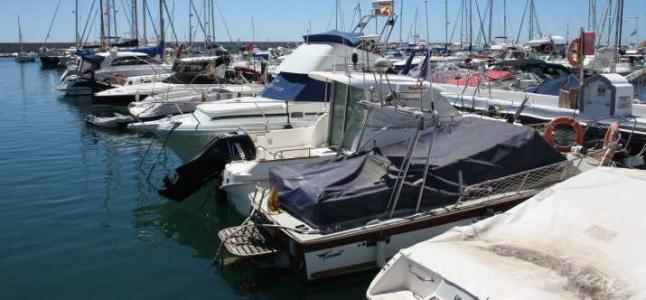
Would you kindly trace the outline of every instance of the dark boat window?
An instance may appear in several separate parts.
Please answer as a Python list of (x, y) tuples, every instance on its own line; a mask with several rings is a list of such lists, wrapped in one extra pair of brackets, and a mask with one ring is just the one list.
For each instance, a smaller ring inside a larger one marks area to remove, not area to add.
[(277, 77), (273, 79), (269, 85), (267, 85), (263, 91), (262, 96), (268, 98), (287, 101), (325, 101), (326, 89), (326, 83), (312, 79), (306, 74), (302, 74), (281, 72)]
[(112, 61), (111, 65), (113, 66), (134, 65), (157, 64), (157, 61), (156, 61), (152, 58), (148, 56), (128, 56), (126, 57), (116, 58), (116, 59)]

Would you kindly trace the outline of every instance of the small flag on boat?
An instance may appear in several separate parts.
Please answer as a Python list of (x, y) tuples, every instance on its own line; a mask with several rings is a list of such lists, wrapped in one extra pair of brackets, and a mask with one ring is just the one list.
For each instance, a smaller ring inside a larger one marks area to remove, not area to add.
[(375, 16), (383, 16), (388, 17), (392, 15), (393, 7), (393, 1), (389, 0), (375, 0), (377, 1), (373, 1), (373, 11)]

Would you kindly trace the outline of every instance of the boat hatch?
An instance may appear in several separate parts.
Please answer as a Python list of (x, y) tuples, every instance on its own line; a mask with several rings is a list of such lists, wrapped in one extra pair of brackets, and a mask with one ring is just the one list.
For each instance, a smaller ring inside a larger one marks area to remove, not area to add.
[(218, 236), (228, 253), (235, 256), (242, 257), (256, 257), (270, 255), (276, 253), (278, 250), (269, 244), (265, 238), (261, 235), (256, 226), (253, 226), (253, 223), (248, 223), (243, 225), (224, 229), (218, 232)]

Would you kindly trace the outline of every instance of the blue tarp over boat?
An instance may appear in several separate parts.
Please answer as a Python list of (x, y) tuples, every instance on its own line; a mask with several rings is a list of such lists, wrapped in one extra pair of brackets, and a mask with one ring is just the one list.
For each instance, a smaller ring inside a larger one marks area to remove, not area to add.
[(567, 90), (575, 88), (578, 88), (579, 83), (577, 78), (573, 75), (569, 75), (569, 76), (554, 78), (546, 80), (539, 86), (534, 90), (530, 92), (539, 94), (548, 95), (558, 96), (561, 90)]
[[(383, 218), (388, 209), (390, 196), (395, 185), (400, 164), (408, 144), (402, 143), (386, 147), (370, 153), (359, 154), (344, 160), (292, 166), (283, 166), (270, 169), (270, 181), (277, 190), (281, 208), (314, 228), (331, 231), (360, 225), (374, 219)], [(470, 185), (563, 161), (564, 157), (553, 148), (532, 128), (511, 125), (506, 123), (476, 118), (466, 118), (449, 124), (445, 124), (438, 130), (433, 143), (429, 170), (421, 206), (425, 210), (454, 203), (459, 197), (459, 173), (465, 186)], [(412, 184), (422, 177), (431, 133), (423, 136), (413, 155), (411, 168), (395, 211), (400, 214), (415, 208), (420, 187)]]

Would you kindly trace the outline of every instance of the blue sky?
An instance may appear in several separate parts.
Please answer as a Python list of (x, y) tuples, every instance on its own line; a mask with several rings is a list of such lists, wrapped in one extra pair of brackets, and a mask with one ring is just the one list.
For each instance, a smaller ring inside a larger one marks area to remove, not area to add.
[[(234, 40), (238, 39), (245, 40), (251, 39), (252, 34), (251, 17), (254, 19), (257, 40), (298, 40), (308, 30), (308, 20), (311, 20), (312, 31), (319, 32), (334, 28), (334, 0), (217, 0)], [(11, 5), (4, 5), (0, 13), (0, 42), (12, 42), (17, 40), (17, 15), (20, 14), (25, 42), (39, 42), (44, 40), (58, 0), (29, 0), (15, 1), (11, 0)], [(535, 0), (540, 26), (544, 33), (565, 35), (568, 22), (571, 35), (587, 22), (587, 0)], [(63, 0), (52, 30), (50, 41), (74, 41), (74, 21), (73, 16), (74, 0)], [(625, 19), (625, 40), (640, 41), (646, 39), (646, 0), (626, 0), (625, 15), (639, 17), (639, 29), (636, 36), (629, 36), (635, 29), (637, 24), (636, 19)], [(418, 10), (417, 32), (424, 37), (426, 33), (424, 9), (424, 0), (404, 0), (404, 36), (408, 35), (413, 23), (416, 7)], [(431, 41), (444, 41), (444, 0), (427, 0), (429, 9)], [(173, 11), (176, 30), (181, 40), (187, 39), (189, 0), (166, 0), (169, 7)], [(526, 0), (507, 0), (508, 10), (508, 35), (515, 37)], [(353, 16), (353, 9), (359, 1), (363, 10), (366, 11), (372, 1), (360, 0), (341, 0), (341, 19), (338, 26), (348, 28)], [(502, 35), (502, 0), (495, 0), (494, 35)], [(454, 23), (461, 0), (448, 0), (449, 10), (449, 22)], [(92, 0), (80, 0), (81, 24), (85, 23)], [(221, 40), (229, 40), (221, 18), (216, 16), (217, 38)], [(125, 17), (119, 12), (119, 26), (120, 34), (127, 27)], [(130, 0), (115, 0), (119, 10), (123, 11), (122, 2), (127, 6)], [(157, 0), (150, 0), (152, 12), (156, 19)], [(396, 27), (391, 40), (399, 40), (399, 28)], [(98, 36), (98, 20), (93, 31), (93, 37)], [(477, 0), (482, 10), (487, 0)], [(196, 6), (201, 8), (203, 0), (194, 0)], [(525, 40), (527, 36), (525, 28), (520, 40)], [(396, 5), (400, 5), (400, 0), (396, 0)], [(596, 0), (601, 4), (606, 0)]]

